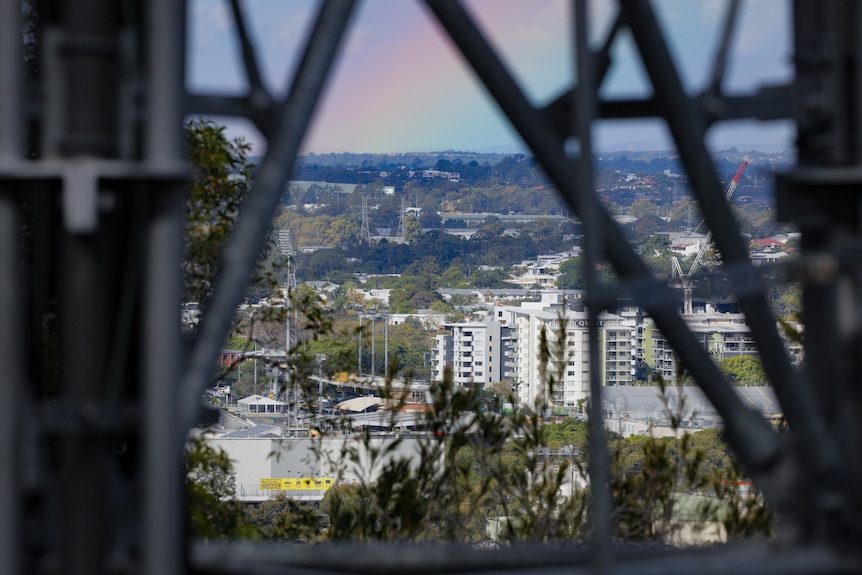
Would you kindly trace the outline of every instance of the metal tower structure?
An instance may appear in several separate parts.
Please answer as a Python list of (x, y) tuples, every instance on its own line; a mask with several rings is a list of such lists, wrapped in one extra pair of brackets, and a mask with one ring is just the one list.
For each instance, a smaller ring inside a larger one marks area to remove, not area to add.
[[(250, 90), (242, 96), (189, 93), (185, 81), (185, 4), (177, 0), (80, 0), (64, 3), (0, 0), (0, 337), (6, 355), (0, 429), (0, 573), (141, 574), (310, 572), (373, 573), (565, 570), (569, 572), (701, 573), (709, 565), (712, 573), (850, 573), (859, 571), (862, 501), (857, 486), (862, 478), (862, 398), (856, 381), (862, 362), (862, 278), (859, 254), (862, 206), (862, 93), (862, 4), (851, 0), (792, 1), (795, 79), (748, 94), (727, 94), (723, 80), (740, 1), (730, 0), (708, 86), (687, 94), (649, 0), (619, 0), (614, 25), (598, 46), (587, 45), (587, 0), (574, 0), (572, 31), (577, 83), (545, 106), (533, 105), (481, 30), (458, 0), (426, 0), (429, 9), (584, 225), (588, 311), (593, 317), (623, 294), (642, 304), (725, 421), (730, 446), (783, 519), (778, 541), (745, 547), (631, 555), (615, 554), (609, 538), (609, 499), (601, 490), (607, 471), (599, 413), (591, 417), (594, 533), (590, 549), (579, 554), (540, 550), (482, 556), (410, 548), (308, 549), (231, 544), (201, 547), (185, 540), (181, 453), (189, 429), (203, 417), (200, 398), (243, 293), (273, 214), (354, 9), (352, 0), (323, 0), (284, 98), (271, 94), (263, 84), (239, 0), (230, 2)], [(679, 315), (667, 286), (655, 280), (593, 193), (592, 126), (597, 120), (657, 118), (667, 126), (715, 240), (791, 431), (782, 437), (741, 401)], [(803, 235), (801, 257), (778, 271), (804, 286), (806, 367), (798, 371), (789, 360), (764, 295), (768, 280), (748, 262), (746, 247), (726, 201), (704, 138), (712, 125), (741, 119), (788, 120), (796, 126), (797, 167), (779, 178), (779, 214), (798, 225)], [(268, 152), (255, 173), (255, 187), (239, 218), (194, 342), (181, 340), (179, 321), (185, 168), (182, 121), (189, 114), (248, 117), (268, 140)], [(612, 50), (622, 31), (632, 37), (653, 93), (642, 99), (608, 100), (599, 91), (612, 65)], [(622, 279), (618, 286), (599, 286), (594, 264), (608, 260)], [(597, 360), (590, 368), (594, 409), (601, 405)], [(594, 328), (590, 349), (599, 352)]]
[(296, 254), (292, 240), (290, 229), (286, 227), (279, 231), (277, 236), (278, 238), (279, 249), (282, 256), (286, 258), (288, 262), (287, 267), (287, 287), (289, 291), (296, 289), (297, 285), (295, 271), (295, 267), (293, 264), (293, 260)]
[[(681, 265), (677, 257), (672, 257), (673, 275), (679, 278), (683, 292), (683, 315), (693, 315), (693, 301), (694, 275), (698, 270), (708, 249), (711, 244), (712, 238), (712, 233), (710, 229), (700, 244), (694, 259), (687, 273), (683, 272)], [(729, 203), (734, 193), (740, 178), (746, 167), (749, 163), (746, 158), (740, 166), (724, 192), (725, 201)], [(705, 221), (703, 221), (695, 228), (694, 232), (703, 225)]]
[(362, 214), (360, 234), (360, 241), (370, 244), (371, 240), (368, 211), (368, 200), (367, 196), (362, 196)]
[(295, 256), (296, 253), (293, 246), (292, 237), (289, 228), (285, 228), (281, 230), (277, 234), (280, 253), (283, 257), (290, 257)]
[(407, 217), (406, 202), (406, 198), (402, 197), (397, 230), (395, 235), (396, 239), (402, 243), (406, 243), (407, 228), (406, 225)]

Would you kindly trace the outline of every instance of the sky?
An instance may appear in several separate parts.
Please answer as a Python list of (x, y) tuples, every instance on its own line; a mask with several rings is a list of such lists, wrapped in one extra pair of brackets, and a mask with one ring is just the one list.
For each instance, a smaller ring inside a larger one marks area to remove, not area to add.
[[(364, 0), (355, 11), (347, 35), (304, 143), (303, 152), (327, 153), (334, 152), (373, 153), (446, 151), (511, 152), (524, 150), (522, 142), (423, 3), (413, 0)], [(468, 0), (464, 3), (533, 104), (542, 106), (571, 86), (573, 77), (570, 1), (566, 0)], [(785, 0), (761, 0), (743, 3), (725, 83), (727, 93), (750, 93), (760, 86), (786, 82), (793, 78), (790, 57), (790, 3)], [(192, 0), (188, 25), (188, 89), (196, 93), (240, 94), (247, 88), (226, 0)], [(245, 0), (244, 7), (266, 84), (275, 94), (285, 93), (318, 4), (309, 0)], [(656, 9), (687, 89), (696, 94), (707, 82), (727, 0), (657, 0)], [(747, 122), (713, 128), (708, 139), (713, 149), (730, 148), (774, 151), (791, 148), (793, 132), (787, 122)], [(659, 120), (600, 122), (593, 131), (598, 150), (669, 149), (666, 130)], [(613, 52), (613, 64), (601, 91), (606, 97), (645, 96), (652, 92), (629, 35), (619, 37)], [(617, 9), (611, 0), (589, 0), (590, 38), (595, 45), (601, 41)], [(216, 117), (232, 135), (241, 136), (254, 145), (254, 153), (264, 153), (265, 142), (249, 122)]]

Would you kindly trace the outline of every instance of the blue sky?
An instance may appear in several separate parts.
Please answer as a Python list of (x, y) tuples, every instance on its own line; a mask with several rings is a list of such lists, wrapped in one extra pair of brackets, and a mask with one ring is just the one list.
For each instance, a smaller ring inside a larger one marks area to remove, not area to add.
[[(305, 143), (305, 152), (392, 152), (453, 150), (514, 151), (522, 144), (422, 3), (410, 0), (364, 0), (354, 14), (351, 29)], [(465, 4), (535, 104), (544, 104), (570, 85), (572, 77), (569, 1), (563, 0), (468, 0)], [(762, 85), (784, 82), (791, 78), (789, 25), (790, 3), (785, 0), (745, 1), (726, 81), (728, 93), (747, 93)], [(192, 0), (189, 18), (188, 84), (193, 91), (241, 93), (246, 86), (225, 0)], [(307, 0), (246, 0), (245, 7), (267, 83), (275, 92), (284, 92), (317, 3)], [(660, 0), (655, 5), (687, 87), (696, 92), (706, 83), (726, 4), (724, 0)], [(712, 130), (709, 143), (716, 148), (789, 149), (793, 135), (787, 123), (743, 123)], [(665, 129), (659, 122), (602, 123), (596, 127), (595, 138), (599, 149), (668, 148)], [(603, 89), (608, 96), (646, 95), (651, 92), (630, 38), (624, 36), (615, 49), (613, 66)], [(595, 41), (602, 36), (615, 11), (615, 1), (590, 0), (591, 28)], [(221, 119), (233, 134), (245, 137), (262, 153), (264, 143), (251, 125), (246, 122)]]

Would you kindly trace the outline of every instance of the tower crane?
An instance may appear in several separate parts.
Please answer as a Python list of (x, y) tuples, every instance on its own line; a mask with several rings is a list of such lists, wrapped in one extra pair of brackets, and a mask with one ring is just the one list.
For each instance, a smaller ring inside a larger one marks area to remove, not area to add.
[[(710, 229), (701, 243), (690, 268), (687, 273), (683, 272), (679, 259), (676, 256), (672, 257), (673, 271), (673, 275), (679, 277), (681, 286), (683, 290), (683, 315), (689, 315), (693, 314), (693, 289), (694, 285), (693, 276), (700, 266), (710, 243), (711, 244), (712, 232)], [(749, 162), (746, 157), (739, 167), (734, 176), (725, 189), (725, 201), (729, 202), (733, 195), (742, 174)], [(702, 221), (694, 230), (698, 229), (704, 222)]]

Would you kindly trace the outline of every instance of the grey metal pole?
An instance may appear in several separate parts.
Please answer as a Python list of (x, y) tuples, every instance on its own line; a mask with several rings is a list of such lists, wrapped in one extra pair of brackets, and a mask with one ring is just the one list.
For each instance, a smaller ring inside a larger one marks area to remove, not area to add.
[(22, 145), (21, 136), (22, 104), (21, 81), (23, 69), (21, 14), (21, 0), (0, 0), (0, 172), (5, 164), (10, 165), (22, 157)]
[[(183, 186), (178, 184), (156, 188), (150, 195), (154, 204), (147, 231), (143, 337), (145, 426), (141, 431), (145, 438), (145, 489), (143, 558), (145, 575), (175, 575), (183, 571), (185, 546), (184, 524), (176, 519), (177, 509), (183, 509), (183, 443), (188, 430), (179, 420), (179, 385), (183, 371), (182, 348), (177, 316), (181, 303), (181, 267), (183, 239)], [(151, 170), (181, 173), (187, 169), (182, 131), (185, 77), (185, 58), (177, 56), (185, 53), (186, 3), (173, 0), (151, 0), (146, 4), (147, 54), (147, 99), (146, 120), (143, 124), (145, 161)], [(200, 403), (202, 388), (191, 401)]]
[(185, 539), (184, 522), (177, 519), (177, 511), (183, 509), (183, 466), (182, 453), (172, 449), (176, 436), (186, 430), (178, 430), (177, 384), (182, 374), (182, 345), (177, 313), (181, 304), (181, 285), (180, 264), (183, 244), (182, 195), (183, 185), (177, 184), (150, 191), (148, 196), (154, 204), (147, 231), (145, 287), (143, 300), (144, 336), (142, 351), (145, 387), (144, 392), (145, 419), (141, 432), (145, 438), (145, 446), (144, 573), (151, 575), (183, 573)]
[(581, 204), (586, 207), (581, 219), (584, 233), (584, 268), (588, 324), (589, 389), (590, 393), (588, 428), (591, 447), (590, 470), (593, 531), (592, 535), (595, 571), (600, 575), (609, 574), (611, 559), (610, 539), (611, 533), (611, 504), (609, 483), (610, 475), (602, 408), (602, 386), (598, 321), (600, 313), (597, 268), (599, 258), (604, 251), (602, 221), (598, 216), (596, 202), (591, 201), (593, 191), (592, 126), (596, 105), (596, 95), (594, 87), (593, 57), (588, 45), (586, 0), (575, 0), (573, 8), (574, 56), (577, 85), (573, 93), (573, 122), (572, 130), (577, 142), (577, 149), (569, 151), (575, 173), (575, 194), (581, 197)]
[(26, 384), (24, 380), (24, 353), (12, 351), (22, 349), (21, 313), (23, 309), (20, 294), (17, 203), (7, 184), (0, 185), (0, 316), (3, 320), (0, 324), (0, 349), (10, 350), (4, 361), (4, 396), (0, 406), (0, 486), (0, 537), (0, 572), (14, 575), (20, 572), (20, 513), (19, 478), (21, 471), (19, 452), (21, 429), (19, 420), (20, 404)]
[(149, 42), (147, 53), (149, 68), (147, 74), (147, 119), (143, 126), (145, 137), (145, 160), (153, 170), (172, 172), (187, 170), (182, 132), (182, 124), (184, 117), (185, 79), (185, 58), (178, 56), (186, 53), (186, 3), (173, 0), (150, 0), (147, 4), (146, 20)]
[(290, 373), (289, 358), (292, 336), (290, 318), (290, 307), (291, 287), (289, 281), (292, 263), (292, 258), (289, 257), (287, 263), (288, 283), (286, 287), (285, 300), (285, 338), (286, 336), (285, 347), (286, 387), (290, 388), (292, 374)]
[[(0, 573), (18, 574), (20, 565), (19, 482), (18, 447), (19, 443), (18, 406), (21, 390), (24, 385), (23, 354), (13, 352), (8, 354), (4, 370), (8, 380), (4, 399), (0, 407), (0, 485), (6, 486), (0, 491), (0, 542)], [(6, 166), (12, 166), (21, 156), (21, 82), (22, 70), (20, 0), (0, 0), (0, 92), (0, 174)], [(6, 183), (0, 191), (0, 285), (0, 317), (5, 318), (0, 329), (0, 343), (2, 349), (13, 350), (20, 349), (22, 340), (19, 317), (22, 309), (19, 293), (20, 281), (18, 274), (18, 223), (16, 202)]]

